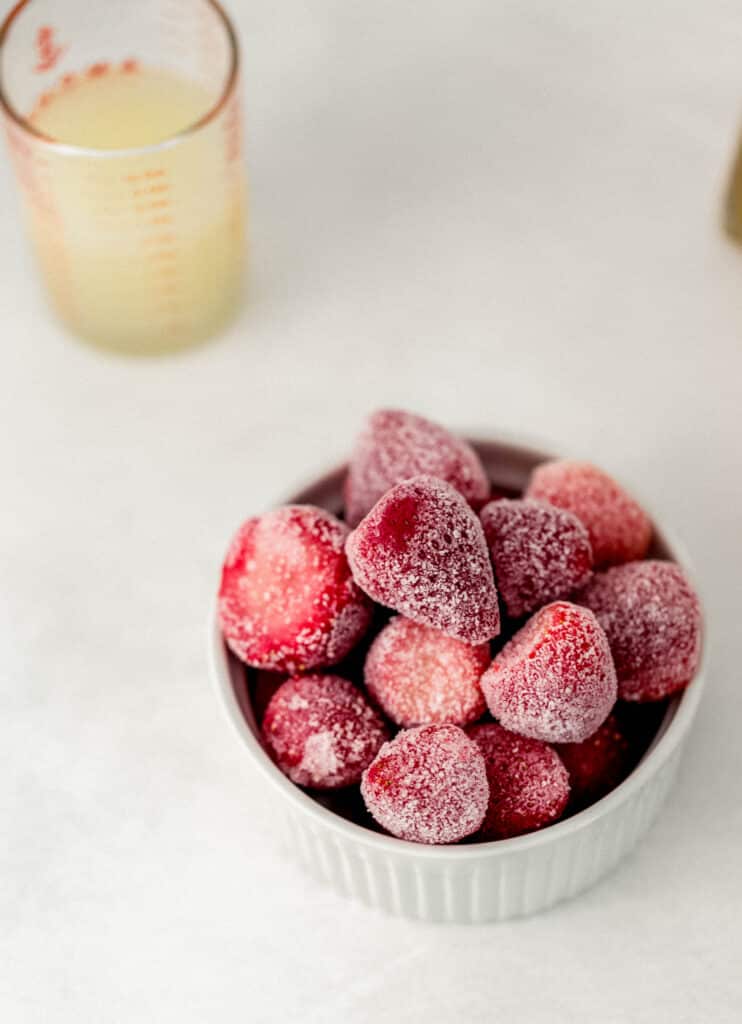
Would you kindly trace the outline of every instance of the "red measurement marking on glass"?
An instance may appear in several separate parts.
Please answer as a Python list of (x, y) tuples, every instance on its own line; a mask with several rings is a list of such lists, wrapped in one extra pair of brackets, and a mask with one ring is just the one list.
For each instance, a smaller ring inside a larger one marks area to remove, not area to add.
[(46, 25), (39, 28), (36, 37), (36, 46), (38, 61), (34, 69), (36, 73), (42, 73), (52, 70), (68, 48), (55, 42), (55, 29), (51, 26)]
[(86, 75), (91, 78), (96, 78), (101, 77), (108, 73), (110, 69), (110, 64), (107, 62), (100, 62), (92, 65), (86, 70)]
[(6, 128), (6, 135), (9, 147), (14, 158), (19, 159), (29, 159), (32, 155), (31, 147), (19, 133), (11, 128), (9, 122)]
[(144, 213), (159, 209), (166, 209), (171, 205), (169, 199), (163, 199), (161, 200), (154, 200), (144, 203), (139, 203), (134, 206), (137, 213)]
[(151, 195), (155, 195), (167, 192), (171, 188), (167, 183), (151, 185), (143, 188), (138, 188), (133, 191), (133, 194), (135, 198)]
[(163, 177), (167, 174), (163, 169), (150, 169), (139, 173), (134, 173), (126, 175), (124, 180), (129, 183), (135, 184), (146, 180), (150, 180)]
[(139, 70), (139, 62), (133, 58), (122, 61), (121, 68), (122, 72), (127, 73), (133, 73)]

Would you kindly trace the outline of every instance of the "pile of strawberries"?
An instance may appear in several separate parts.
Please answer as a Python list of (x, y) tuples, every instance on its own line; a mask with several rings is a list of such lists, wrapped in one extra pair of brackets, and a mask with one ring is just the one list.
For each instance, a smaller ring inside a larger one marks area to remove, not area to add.
[[(386, 410), (372, 414), (357, 442), (344, 485), (345, 521), (314, 505), (289, 505), (246, 521), (232, 541), (223, 568), (219, 599), (220, 622), (228, 646), (248, 666), (280, 674), (261, 723), (266, 747), (280, 769), (298, 785), (322, 791), (357, 785), (375, 823), (398, 838), (427, 843), (452, 843), (474, 834), (482, 840), (503, 839), (541, 828), (603, 796), (626, 776), (638, 756), (626, 702), (657, 702), (687, 686), (698, 666), (701, 642), (700, 602), (682, 569), (674, 563), (646, 558), (652, 539), (652, 523), (639, 505), (608, 475), (588, 463), (559, 460), (536, 466), (522, 498), (492, 497), (492, 486), (474, 449), (439, 426), (411, 413)], [(328, 674), (330, 666), (353, 665), (358, 650), (365, 653), (362, 671)]]

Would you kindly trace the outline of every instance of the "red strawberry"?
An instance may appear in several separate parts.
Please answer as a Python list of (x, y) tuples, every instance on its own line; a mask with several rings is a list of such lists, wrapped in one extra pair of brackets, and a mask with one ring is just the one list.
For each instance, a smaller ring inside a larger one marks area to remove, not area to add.
[(415, 622), (426, 625), (471, 644), (483, 643), (497, 635), (500, 627), (497, 597), (487, 546), (481, 524), (462, 496), (449, 484), (430, 476), (418, 476), (396, 486), (383, 497), (349, 537), (346, 548), (354, 579), (372, 599), (396, 610)]
[(249, 665), (274, 671), (296, 672), (340, 662), (361, 637), (370, 623), (371, 604), (354, 582), (343, 548), (349, 529), (328, 512), (310, 505), (289, 505), (257, 518), (248, 519), (234, 537), (224, 564), (219, 595), (219, 616), (225, 639), (235, 654)]
[(435, 476), (448, 482), (473, 504), (482, 504), (490, 494), (489, 482), (478, 456), (471, 446), (435, 423), (411, 413), (395, 410), (379, 410), (369, 417), (356, 443), (345, 484), (346, 520), (355, 527), (382, 496), (392, 487), (408, 478), (423, 474)]
[(601, 566), (625, 562), (644, 557), (650, 545), (652, 529), (650, 520), (641, 507), (607, 474), (590, 463), (566, 460), (558, 460), (535, 467), (525, 497), (542, 500), (573, 513), (583, 522), (589, 532), (595, 566)]
[(424, 723), (452, 723), (461, 725), (476, 721), (487, 709), (479, 684), (480, 677), (489, 665), (491, 658), (488, 644), (471, 645), (401, 616), (395, 616), (379, 633), (370, 648), (364, 665), (364, 681), (371, 695), (388, 716), (397, 724), (407, 727)]
[(531, 500), (500, 499), (489, 503), (479, 513), (493, 561), (498, 591), (510, 616), (517, 618), (571, 592), (586, 583), (591, 574), (592, 554), (588, 532), (576, 516), (548, 504)]
[(508, 730), (546, 742), (563, 743), (580, 742), (592, 734), (607, 717), (616, 699), (616, 673), (606, 636), (594, 615), (586, 609), (566, 602), (555, 602), (539, 610), (505, 646), (482, 677), (481, 685), (491, 713)]
[(550, 824), (558, 819), (564, 811), (570, 792), (567, 770), (554, 749), (541, 741), (517, 735), (494, 723), (484, 723), (467, 729), (469, 737), (476, 742), (484, 756), (490, 790), (489, 806), (479, 835), (484, 839), (504, 839), (530, 832)]
[(369, 812), (384, 829), (402, 839), (431, 844), (453, 843), (477, 831), (481, 824), (488, 804), (489, 790), (484, 759), (477, 745), (457, 725), (423, 725), (399, 732), (394, 739), (384, 745), (363, 775), (361, 791)]
[(363, 772), (371, 762), (388, 736), (387, 729), (378, 713), (373, 709), (359, 689), (350, 682), (336, 675), (313, 675), (289, 679), (280, 686), (270, 701), (262, 725), (264, 738), (276, 762), (283, 772), (297, 784), (320, 789), (332, 789), (358, 783)]
[(593, 611), (607, 635), (616, 666), (620, 698), (632, 701), (649, 701), (661, 699), (684, 688), (694, 676), (700, 660), (702, 625), (700, 602), (685, 572), (673, 562), (646, 560), (613, 567), (599, 574), (574, 598)]
[(596, 801), (618, 785), (626, 776), (631, 766), (633, 751), (632, 743), (615, 714), (611, 714), (595, 733), (580, 743), (557, 744), (556, 749), (569, 774), (571, 806), (578, 809)]

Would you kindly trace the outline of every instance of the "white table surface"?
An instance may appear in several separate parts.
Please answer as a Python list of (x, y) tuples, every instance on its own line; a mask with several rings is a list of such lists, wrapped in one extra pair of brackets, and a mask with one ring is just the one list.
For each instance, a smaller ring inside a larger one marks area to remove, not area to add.
[[(232, 2), (244, 45), (253, 270), (249, 306), (226, 337), (206, 348), (163, 361), (124, 361), (73, 343), (45, 315), (17, 214), (7, 159), (0, 164), (0, 470), (0, 821), (0, 1020), (15, 1022), (303, 1022), (728, 1022), (742, 1014), (741, 745), (740, 382), (742, 378), (742, 255), (718, 231), (719, 203), (742, 108), (742, 11), (738, 2), (456, 3)], [(212, 694), (205, 657), (205, 623), (221, 555), (234, 526), (345, 453), (365, 411), (388, 402), (411, 407), (457, 428), (536, 435), (563, 451), (593, 458), (620, 475), (686, 540), (708, 608), (710, 681), (678, 783), (661, 819), (632, 858), (590, 893), (539, 918), (477, 929), (423, 926), (375, 915), (307, 880), (273, 840), (271, 801), (249, 770)]]

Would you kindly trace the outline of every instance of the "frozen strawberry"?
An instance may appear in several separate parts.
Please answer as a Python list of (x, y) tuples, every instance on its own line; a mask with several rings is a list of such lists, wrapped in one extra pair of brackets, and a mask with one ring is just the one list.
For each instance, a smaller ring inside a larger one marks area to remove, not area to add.
[(392, 721), (405, 727), (426, 723), (452, 723), (462, 725), (475, 721), (487, 709), (478, 681), (490, 662), (489, 644), (471, 645), (397, 615), (377, 635), (368, 653), (364, 669), (365, 682), (370, 694)]
[(274, 671), (296, 672), (339, 662), (363, 635), (371, 619), (371, 603), (355, 584), (343, 549), (349, 529), (327, 511), (308, 505), (289, 505), (245, 522), (234, 537), (224, 563), (219, 594), (219, 618), (226, 641), (235, 654), (249, 665)]
[(556, 749), (568, 771), (571, 791), (570, 804), (576, 809), (584, 807), (601, 798), (618, 785), (628, 774), (634, 759), (633, 745), (615, 714), (611, 714), (592, 736), (579, 743), (557, 744)]
[(589, 533), (595, 566), (616, 564), (641, 558), (646, 554), (650, 544), (652, 531), (651, 522), (643, 510), (608, 474), (586, 462), (559, 460), (540, 465), (534, 470), (526, 493), (527, 497), (542, 500), (573, 513), (582, 521)]
[(569, 512), (539, 501), (501, 499), (489, 503), (481, 510), (480, 517), (493, 561), (498, 592), (510, 617), (518, 618), (558, 598), (568, 595), (575, 589), (585, 584), (591, 575), (592, 553), (588, 532), (579, 519)]
[(420, 416), (397, 410), (379, 410), (369, 417), (356, 443), (345, 484), (345, 502), (346, 520), (354, 527), (390, 488), (411, 477), (426, 474), (445, 480), (473, 504), (485, 502), (490, 494), (489, 482), (478, 456), (470, 445), (454, 436), (442, 427)]
[(488, 807), (480, 833), (481, 838), (492, 840), (509, 838), (539, 829), (557, 820), (565, 810), (570, 790), (567, 770), (554, 749), (541, 741), (517, 735), (493, 723), (472, 726), (467, 733), (478, 745), (484, 757), (490, 791)]
[(332, 789), (357, 783), (388, 736), (384, 723), (359, 690), (349, 681), (335, 675), (311, 675), (289, 679), (280, 686), (270, 701), (263, 720), (262, 730), (265, 741), (278, 767), (294, 782), (300, 785), (321, 789)]
[(587, 609), (563, 601), (550, 604), (538, 611), (498, 654), (480, 682), (490, 710), (505, 728), (522, 735), (552, 743), (580, 742), (592, 734), (607, 717), (616, 699), (616, 674), (606, 636), (594, 615)]
[(346, 549), (355, 580), (372, 599), (403, 614), (408, 618), (471, 644), (482, 644), (499, 633), (499, 609), (487, 545), (480, 522), (463, 497), (449, 484), (430, 476), (419, 476), (398, 485), (386, 493), (348, 538)]
[(664, 561), (647, 560), (614, 567), (598, 574), (575, 598), (595, 613), (608, 638), (616, 667), (620, 698), (637, 702), (658, 700), (684, 688), (693, 678), (700, 660), (702, 624), (700, 602), (684, 571), (676, 564)]
[(489, 790), (484, 759), (477, 745), (458, 726), (448, 725), (426, 725), (402, 731), (382, 748), (363, 776), (361, 791), (369, 812), (382, 827), (399, 838), (429, 844), (453, 843), (478, 831), (487, 809)]

